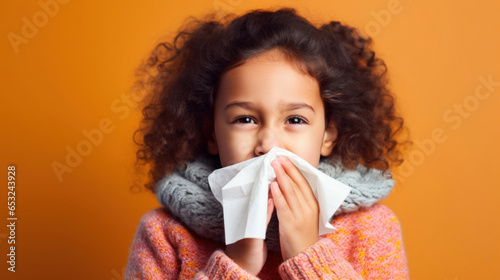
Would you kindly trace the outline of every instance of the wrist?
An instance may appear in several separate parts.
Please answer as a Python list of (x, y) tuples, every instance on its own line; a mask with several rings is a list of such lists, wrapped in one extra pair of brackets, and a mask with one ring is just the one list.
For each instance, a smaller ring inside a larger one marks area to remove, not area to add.
[(320, 239), (319, 235), (309, 235), (311, 236), (300, 238), (301, 239), (295, 238), (290, 238), (289, 242), (283, 242), (279, 245), (281, 245), (281, 251), (284, 262), (285, 261), (294, 257), (305, 251), (319, 241)]
[(226, 253), (228, 257), (232, 259), (235, 263), (243, 269), (252, 274), (257, 275), (263, 267), (265, 262), (267, 258), (267, 248), (265, 244), (264, 240), (255, 238), (247, 238), (226, 246)]

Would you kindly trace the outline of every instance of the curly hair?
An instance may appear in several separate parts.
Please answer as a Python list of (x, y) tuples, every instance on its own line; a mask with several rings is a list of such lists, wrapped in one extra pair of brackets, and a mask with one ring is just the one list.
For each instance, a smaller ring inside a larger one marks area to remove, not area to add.
[[(134, 140), (140, 147), (137, 153), (137, 163), (150, 165), (150, 179), (144, 186), (154, 191), (156, 182), (198, 156), (207, 149), (205, 121), (213, 117), (213, 104), (219, 81), (223, 73), (256, 55), (272, 49), (278, 49), (297, 63), (299, 67), (318, 81), (320, 92), (325, 108), (327, 124), (334, 123), (339, 133), (332, 155), (339, 155), (346, 168), (353, 168), (359, 163), (382, 170), (388, 170), (390, 165), (403, 162), (396, 135), (403, 129), (403, 119), (396, 114), (394, 98), (388, 87), (386, 64), (370, 48), (371, 39), (364, 37), (355, 29), (335, 21), (316, 27), (291, 8), (282, 8), (276, 11), (254, 10), (239, 17), (233, 15), (217, 20), (211, 15), (204, 19), (189, 18), (186, 25), (182, 28), (171, 42), (163, 42), (158, 44), (147, 61), (138, 70), (138, 84), (146, 94), (140, 128), (134, 134)], [(137, 135), (143, 141), (135, 141)]]

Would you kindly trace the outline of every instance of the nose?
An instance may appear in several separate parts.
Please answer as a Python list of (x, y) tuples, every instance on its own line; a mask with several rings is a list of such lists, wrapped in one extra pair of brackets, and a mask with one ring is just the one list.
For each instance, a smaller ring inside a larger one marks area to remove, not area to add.
[(259, 131), (257, 135), (257, 143), (255, 147), (254, 153), (256, 156), (260, 156), (265, 154), (275, 146), (280, 147), (280, 143), (278, 138), (279, 138), (276, 132), (269, 128), (264, 128)]

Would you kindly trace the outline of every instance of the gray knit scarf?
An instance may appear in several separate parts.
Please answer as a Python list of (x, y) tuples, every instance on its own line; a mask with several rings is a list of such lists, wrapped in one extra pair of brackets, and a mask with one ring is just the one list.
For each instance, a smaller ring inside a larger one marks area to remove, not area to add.
[[(216, 169), (221, 167), (217, 157), (204, 154), (169, 176), (165, 177), (157, 183), (156, 194), (160, 203), (168, 209), (170, 213), (198, 235), (224, 243), (224, 226), (222, 205), (216, 199), (211, 191), (208, 181), (208, 175)], [(358, 165), (355, 170), (349, 170), (344, 168), (339, 158), (335, 158), (327, 160), (321, 159), (317, 169), (351, 187), (351, 192), (333, 216), (355, 211), (359, 209), (369, 207), (386, 197), (394, 186), (394, 182), (389, 173), (385, 174), (379, 170)], [(266, 243), (269, 250), (279, 251), (279, 231), (277, 215), (275, 210), (266, 232)]]

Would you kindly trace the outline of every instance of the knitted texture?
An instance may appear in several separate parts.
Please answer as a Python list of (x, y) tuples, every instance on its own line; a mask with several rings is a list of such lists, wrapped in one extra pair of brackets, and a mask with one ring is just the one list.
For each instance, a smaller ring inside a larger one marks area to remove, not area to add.
[[(183, 168), (171, 175), (165, 177), (157, 183), (156, 192), (159, 202), (170, 210), (171, 214), (182, 221), (188, 228), (200, 235), (220, 242), (224, 242), (224, 225), (222, 205), (216, 199), (211, 191), (208, 181), (208, 177), (215, 169), (220, 168), (217, 158), (204, 154), (199, 157), (196, 161), (189, 163)], [(387, 196), (394, 185), (394, 181), (390, 178), (386, 178), (381, 171), (358, 165), (355, 170), (349, 170), (344, 168), (339, 158), (334, 158), (328, 161), (322, 159), (318, 166), (318, 170), (336, 179), (352, 188), (350, 193), (336, 212), (334, 216), (355, 211), (361, 208), (369, 207)], [(276, 212), (274, 212), (266, 232), (266, 246), (271, 250), (279, 251), (279, 226)]]
[(166, 208), (159, 208), (151, 211), (144, 215), (140, 222), (131, 248), (125, 275), (125, 279), (261, 279), (408, 279), (407, 262), (403, 246), (399, 221), (390, 209), (380, 204), (376, 204), (368, 208), (336, 216), (331, 224), (339, 230), (321, 236), (319, 241), (294, 257), (282, 263), (280, 252), (270, 251), (266, 262), (258, 277), (254, 277), (234, 263), (223, 251), (224, 244), (200, 236), (184, 227), (181, 223), (171, 216)]

